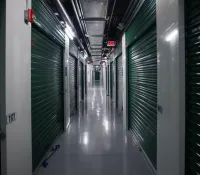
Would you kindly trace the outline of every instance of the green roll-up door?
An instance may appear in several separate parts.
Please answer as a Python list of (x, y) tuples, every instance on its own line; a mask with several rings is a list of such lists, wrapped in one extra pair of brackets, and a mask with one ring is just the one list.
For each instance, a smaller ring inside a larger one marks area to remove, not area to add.
[(95, 81), (99, 81), (100, 79), (100, 72), (99, 71), (95, 71)]
[(63, 131), (64, 123), (64, 102), (63, 91), (64, 93), (63, 84), (63, 50), (65, 43), (65, 38), (64, 31), (59, 21), (49, 6), (42, 0), (32, 0), (32, 7), (35, 13), (36, 19), (32, 26), (31, 47), (31, 87), (32, 129), (32, 154), (33, 172), (38, 167), (40, 162), (44, 158), (45, 154), (51, 146), (57, 136)]
[(110, 80), (109, 75), (109, 64), (106, 68), (106, 86), (107, 92), (107, 96), (109, 96), (109, 92), (110, 92), (109, 88), (110, 84), (109, 86), (110, 83), (109, 80), (110, 82), (109, 78)]
[(74, 41), (70, 40), (70, 44), (69, 49), (70, 55), (71, 55), (77, 59), (78, 59), (78, 48)]
[(70, 68), (69, 67), (70, 74), (69, 72), (70, 76), (70, 115), (73, 116), (76, 114), (77, 108), (77, 102), (78, 96), (77, 92), (78, 88), (77, 79), (78, 71), (77, 73), (78, 56), (78, 48), (75, 42), (73, 41), (75, 40), (70, 40), (70, 47), (69, 52), (70, 52), (69, 56), (70, 56), (69, 62)]
[(199, 118), (200, 110), (200, 59), (199, 61), (200, 55), (200, 1), (196, 0), (186, 0), (186, 6), (185, 4), (186, 10), (186, 175), (196, 175), (200, 174), (200, 168), (199, 164), (200, 160), (200, 139), (199, 135), (200, 131), (200, 116)]
[(77, 59), (71, 55), (70, 56), (69, 62), (70, 68), (70, 115), (73, 116), (76, 114), (77, 108)]
[(51, 38), (63, 46), (65, 45), (65, 34), (63, 28), (61, 24), (57, 18), (54, 13), (48, 5), (45, 0), (32, 0), (32, 7), (34, 11), (35, 14), (34, 14), (36, 18), (35, 19), (34, 25), (35, 25), (39, 28), (46, 34)]
[(157, 144), (157, 51), (156, 28), (156, 7), (155, 0), (145, 0), (139, 11), (135, 17), (130, 27), (127, 32), (128, 54), (128, 111), (129, 127), (133, 134), (135, 141), (139, 143), (155, 168), (156, 168)]
[(82, 62), (80, 63), (81, 65), (80, 64), (81, 68), (81, 98), (83, 101), (84, 97), (84, 66)]
[(123, 75), (122, 60), (122, 55), (121, 55), (117, 57), (116, 60), (116, 104), (117, 110), (119, 115), (122, 115), (123, 107)]
[(31, 65), (31, 80), (32, 114), (32, 133), (33, 167), (33, 171), (37, 167), (47, 151), (50, 147), (54, 140), (63, 130), (64, 125), (63, 123), (64, 117), (63, 110), (63, 68), (63, 48), (52, 40), (47, 37), (47, 36), (37, 29), (33, 27), (32, 32), (32, 42)]

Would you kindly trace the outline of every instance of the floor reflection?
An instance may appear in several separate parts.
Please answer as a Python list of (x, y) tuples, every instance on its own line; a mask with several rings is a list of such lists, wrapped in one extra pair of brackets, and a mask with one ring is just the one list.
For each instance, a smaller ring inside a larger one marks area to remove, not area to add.
[(70, 127), (67, 132), (63, 134), (58, 142), (61, 146), (60, 150), (55, 154), (49, 162), (49, 166), (45, 169), (41, 168), (39, 175), (78, 175), (82, 174), (93, 175), (113, 175), (111, 174), (120, 175), (149, 175), (153, 174), (139, 151), (133, 145), (131, 135), (130, 133), (123, 130), (122, 120), (121, 116), (116, 115), (115, 110), (108, 105), (109, 101), (104, 89), (97, 84), (94, 88), (88, 89), (87, 100), (79, 110), (79, 115), (72, 120)]

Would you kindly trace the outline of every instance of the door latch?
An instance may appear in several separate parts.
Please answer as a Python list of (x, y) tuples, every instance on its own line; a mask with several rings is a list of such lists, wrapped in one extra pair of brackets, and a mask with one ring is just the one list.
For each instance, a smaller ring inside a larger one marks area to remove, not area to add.
[(0, 138), (3, 142), (4, 139), (5, 141), (6, 135), (0, 128)]

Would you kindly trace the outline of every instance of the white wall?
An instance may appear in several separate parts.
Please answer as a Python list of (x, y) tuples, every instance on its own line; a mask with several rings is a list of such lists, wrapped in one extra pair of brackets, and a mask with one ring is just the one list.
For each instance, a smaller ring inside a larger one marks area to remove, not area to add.
[[(32, 175), (32, 159), (31, 136), (31, 71), (31, 26), (24, 23), (24, 10), (26, 9), (27, 5), (25, 0), (19, 0), (15, 1), (11, 0), (6, 0), (6, 115), (11, 113), (16, 112), (17, 120), (12, 123), (7, 125), (6, 129), (7, 139), (6, 137), (7, 147), (7, 175)], [(27, 0), (28, 4), (28, 7), (31, 7), (31, 0)]]
[(106, 94), (108, 97), (108, 90), (109, 92), (108, 87), (108, 82), (109, 84), (108, 79), (108, 68), (109, 62), (107, 60), (106, 67), (106, 82), (107, 86), (106, 90)]
[[(157, 55), (158, 67), (158, 103), (162, 108), (162, 112), (158, 112), (157, 149), (157, 175), (184, 175), (185, 143), (185, 74), (185, 66), (184, 29), (184, 0), (156, 0), (157, 10), (157, 39), (158, 51)], [(174, 37), (168, 37), (173, 33)]]
[(128, 112), (127, 114), (128, 110), (128, 84), (127, 77), (128, 79), (127, 68), (127, 63), (126, 42), (126, 38), (125, 33), (122, 38), (122, 60), (123, 76), (123, 126), (125, 130), (128, 130)]
[(69, 39), (67, 35), (65, 35), (65, 44), (64, 61), (64, 73), (65, 71), (64, 76), (64, 116), (65, 114), (64, 119), (64, 130), (66, 131), (70, 123), (70, 81), (69, 74), (70, 76), (69, 72), (70, 68), (69, 70)]
[(102, 66), (102, 73), (103, 83), (103, 87), (106, 91), (106, 64), (105, 62)]

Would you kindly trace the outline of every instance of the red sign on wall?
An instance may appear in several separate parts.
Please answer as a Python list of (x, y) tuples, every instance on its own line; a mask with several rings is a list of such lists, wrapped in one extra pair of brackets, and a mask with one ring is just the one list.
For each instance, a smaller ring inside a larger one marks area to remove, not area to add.
[(107, 44), (108, 47), (114, 47), (115, 45), (115, 41), (108, 41)]

